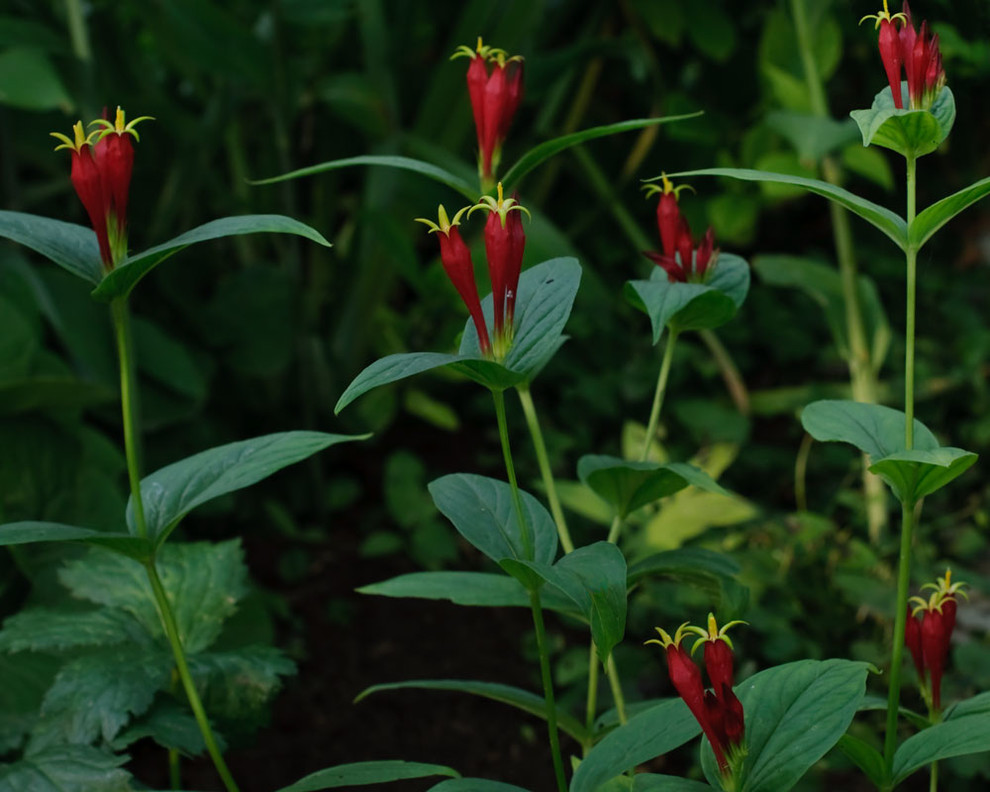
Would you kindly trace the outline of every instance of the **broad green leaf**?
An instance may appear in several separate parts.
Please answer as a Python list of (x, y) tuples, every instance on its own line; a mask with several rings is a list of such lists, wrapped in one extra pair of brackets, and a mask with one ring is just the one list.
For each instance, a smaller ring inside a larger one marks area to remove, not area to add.
[[(545, 261), (524, 271), (519, 280), (515, 319), (515, 336), (504, 363), (506, 368), (523, 376), (526, 381), (531, 381), (553, 356), (565, 340), (562, 332), (571, 312), (581, 278), (581, 266), (575, 258), (562, 257)], [(466, 324), (459, 353), (480, 358), (480, 348), (474, 323), (469, 320)], [(492, 297), (490, 293), (482, 302), (482, 308), (488, 328), (494, 327), (493, 318)]]
[[(117, 735), (111, 744), (114, 750), (118, 752), (125, 750), (131, 744), (141, 739), (150, 738), (163, 748), (178, 750), (188, 756), (199, 756), (207, 750), (201, 732), (194, 717), (174, 700), (161, 698), (152, 705), (150, 710), (139, 718), (134, 718), (131, 724)], [(214, 733), (222, 752), (226, 746), (221, 735)]]
[(816, 162), (858, 137), (856, 126), (849, 118), (840, 122), (828, 117), (783, 110), (775, 110), (767, 114), (766, 121), (768, 128), (782, 135), (793, 147), (801, 159)]
[(104, 609), (84, 611), (40, 607), (25, 609), (7, 618), (0, 633), (0, 652), (49, 651), (57, 652), (66, 649), (85, 646), (106, 646), (140, 639), (134, 620), (122, 612)]
[(21, 747), (25, 737), (35, 725), (44, 695), (51, 685), (58, 670), (59, 661), (47, 654), (20, 653), (14, 656), (0, 655), (0, 679), (4, 680), (0, 688), (0, 751), (5, 754)]
[[(368, 436), (348, 436), (306, 431), (293, 431), (267, 435), (212, 448), (169, 465), (145, 477), (140, 484), (148, 537), (159, 548), (185, 515), (198, 506), (216, 497), (248, 487), (282, 469), (337, 443), (363, 439)], [(132, 502), (129, 498), (126, 515), (131, 534), (137, 533)]]
[(443, 781), (431, 787), (427, 792), (530, 792), (525, 789), (516, 785), (498, 781), (476, 778), (457, 778)]
[(73, 105), (70, 96), (47, 54), (42, 49), (33, 47), (13, 47), (0, 53), (0, 104), (29, 110), (42, 111), (59, 108), (64, 112), (71, 112)]
[[(246, 571), (239, 539), (220, 543), (186, 543), (163, 547), (157, 556), (157, 570), (173, 607), (180, 636), (188, 653), (200, 652), (214, 642), (222, 629), (223, 621), (235, 612), (238, 600), (246, 593)], [(142, 565), (130, 559), (101, 550), (92, 550), (84, 557), (67, 562), (59, 571), (59, 579), (76, 597), (130, 613), (152, 638), (163, 641), (164, 637), (156, 604), (146, 572)], [(106, 581), (114, 581), (114, 585), (108, 586)]]
[[(915, 158), (935, 151), (948, 136), (953, 126), (956, 114), (954, 97), (949, 87), (944, 87), (929, 110), (898, 109), (894, 104), (891, 88), (887, 86), (875, 96), (874, 102), (869, 110), (854, 110), (850, 114), (860, 128), (864, 146), (875, 144), (892, 150), (906, 157)], [(906, 82), (902, 82), (902, 96), (906, 101), (908, 94)]]
[(848, 734), (844, 734), (837, 743), (838, 748), (857, 766), (878, 789), (884, 788), (887, 778), (886, 765), (882, 754), (872, 746), (860, 739)]
[(445, 766), (397, 760), (379, 760), (344, 764), (324, 769), (311, 774), (288, 786), (280, 789), (275, 792), (311, 792), (344, 786), (359, 786), (438, 775), (458, 777), (457, 771)]
[(873, 225), (888, 236), (903, 250), (907, 244), (907, 226), (905, 220), (888, 209), (866, 200), (844, 189), (820, 180), (749, 169), (727, 168), (710, 168), (706, 169), (667, 174), (669, 178), (682, 178), (694, 176), (721, 176), (745, 181), (766, 182), (795, 185), (827, 198), (844, 207)]
[(632, 788), (634, 792), (710, 792), (713, 788), (708, 784), (676, 776), (643, 773), (635, 775)]
[(749, 288), (750, 276), (748, 264), (738, 256), (722, 253), (708, 282), (704, 284), (670, 282), (666, 273), (659, 267), (654, 268), (649, 280), (636, 280), (627, 282), (624, 291), (627, 300), (650, 317), (655, 345), (659, 341), (667, 325), (678, 331), (712, 329), (730, 320), (744, 301)]
[(788, 792), (804, 773), (832, 748), (848, 728), (864, 695), (869, 664), (844, 660), (803, 660), (767, 669), (737, 685), (735, 691), (744, 706), (748, 753), (743, 772), (743, 792)]
[(463, 537), (492, 560), (499, 563), (506, 559), (531, 561), (551, 565), (557, 551), (557, 532), (552, 518), (545, 508), (529, 493), (520, 490), (523, 514), (532, 545), (527, 550), (509, 484), (495, 479), (471, 474), (451, 474), (429, 483), (428, 489), (438, 509), (448, 518)]
[(593, 139), (652, 126), (695, 118), (703, 115), (702, 110), (694, 113), (657, 118), (629, 120), (608, 125), (595, 127), (562, 136), (540, 144), (531, 149), (507, 170), (501, 180), (506, 190), (511, 190), (520, 179), (544, 161), (566, 149)]
[(95, 748), (79, 745), (59, 745), (32, 752), (19, 761), (9, 765), (0, 765), (0, 789), (15, 791), (36, 792), (131, 792), (130, 774), (121, 767), (129, 758), (125, 756), (116, 756)]
[(600, 785), (642, 763), (672, 751), (700, 734), (701, 729), (682, 700), (677, 699), (664, 702), (630, 718), (626, 723), (608, 734), (588, 752), (574, 774), (570, 787), (570, 792), (595, 792)]
[(909, 243), (919, 250), (939, 229), (969, 206), (990, 194), (990, 176), (977, 182), (927, 207), (916, 216), (909, 229)]
[(902, 502), (912, 503), (942, 488), (970, 468), (978, 458), (975, 453), (952, 447), (941, 447), (937, 449), (902, 451), (873, 462), (869, 470), (884, 479)]
[[(367, 585), (356, 590), (360, 593), (400, 598), (414, 598), (434, 600), (447, 600), (455, 604), (469, 606), (506, 607), (530, 607), (529, 595), (523, 586), (514, 578), (500, 574), (476, 572), (447, 572), (441, 571), (408, 573), (379, 583)], [(572, 615), (578, 615), (577, 607), (569, 598), (551, 589), (541, 592), (541, 603), (543, 608)]]
[[(905, 450), (905, 413), (885, 406), (844, 400), (820, 400), (807, 405), (802, 412), (801, 419), (804, 429), (817, 440), (847, 442), (877, 460)], [(938, 439), (919, 421), (914, 418), (914, 447), (918, 450), (933, 450), (939, 447)]]
[(577, 468), (579, 478), (612, 507), (619, 518), (623, 519), (632, 512), (646, 505), (692, 485), (708, 491), (728, 495), (725, 490), (700, 469), (685, 463), (664, 463), (627, 461), (618, 457), (603, 455), (585, 455), (579, 459)]
[[(354, 704), (375, 693), (394, 690), (417, 689), (461, 692), (483, 697), (512, 706), (546, 720), (546, 704), (544, 696), (505, 684), (468, 680), (446, 680), (416, 680), (374, 685), (365, 689), (355, 698)], [(558, 711), (558, 724), (561, 730), (580, 742), (586, 738), (586, 730), (578, 719), (562, 711)]]
[(621, 641), (624, 634), (627, 604), (626, 593), (626, 563), (621, 551), (612, 543), (602, 541), (579, 548), (565, 555), (553, 565), (522, 561), (530, 570), (571, 599), (589, 622), (598, 656), (605, 662), (616, 644)]
[(935, 761), (968, 754), (987, 752), (990, 748), (990, 693), (985, 692), (957, 704), (946, 715), (945, 720), (908, 738), (897, 749), (894, 759), (893, 773), (895, 786), (917, 770)]
[(148, 556), (152, 548), (148, 541), (141, 538), (120, 533), (103, 532), (81, 527), (49, 522), (33, 521), (24, 521), (0, 525), (0, 546), (25, 544), (41, 542), (79, 542), (105, 548), (114, 552), (136, 559), (142, 559)]
[(255, 185), (262, 185), (309, 176), (342, 168), (357, 166), (384, 166), (414, 172), (447, 186), (458, 192), (469, 201), (473, 202), (477, 200), (480, 194), (479, 187), (440, 167), (424, 161), (402, 156), (374, 155), (359, 156), (329, 161), (265, 179), (249, 182)]
[(149, 708), (157, 692), (168, 687), (173, 660), (170, 652), (162, 647), (116, 646), (84, 655), (68, 663), (59, 671), (51, 688), (46, 693), (42, 707), (42, 717), (71, 744), (87, 744), (98, 740), (111, 741), (133, 715), (140, 715)]
[(270, 646), (255, 645), (223, 652), (201, 652), (189, 656), (189, 669), (198, 687), (203, 693), (203, 703), (207, 710), (216, 717), (237, 721), (257, 716), (282, 685), (282, 678), (296, 673), (296, 665), (277, 649)]
[(220, 238), (258, 233), (285, 233), (297, 235), (329, 247), (330, 243), (319, 233), (307, 225), (291, 218), (279, 215), (246, 215), (218, 219), (207, 223), (141, 253), (130, 255), (115, 269), (105, 275), (92, 293), (95, 298), (106, 301), (121, 297), (126, 297), (142, 278), (166, 259), (190, 245)]
[(723, 554), (697, 547), (684, 547), (652, 554), (629, 567), (627, 582), (630, 587), (649, 576), (658, 575), (668, 577), (701, 590), (708, 594), (724, 618), (730, 619), (742, 614), (748, 600), (748, 589), (735, 579), (740, 571), (739, 565)]
[(104, 277), (97, 239), (95, 234), (90, 228), (40, 216), (18, 212), (0, 211), (0, 236), (21, 244), (41, 254), (69, 272), (95, 285)]

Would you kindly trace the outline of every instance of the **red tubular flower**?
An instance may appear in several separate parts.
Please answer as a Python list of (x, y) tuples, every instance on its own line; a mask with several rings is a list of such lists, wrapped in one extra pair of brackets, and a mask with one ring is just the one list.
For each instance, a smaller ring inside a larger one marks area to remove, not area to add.
[(649, 251), (643, 253), (667, 272), (669, 282), (705, 282), (717, 260), (718, 251), (714, 246), (714, 232), (709, 228), (696, 252), (693, 238), (687, 221), (680, 212), (678, 202), (679, 191), (691, 188), (687, 185), (673, 186), (665, 174), (661, 174), (661, 184), (646, 186), (647, 195), (660, 194), (657, 210), (657, 220), (663, 253)]
[(101, 258), (106, 270), (112, 269), (113, 265), (107, 231), (107, 210), (106, 199), (99, 168), (93, 156), (89, 141), (91, 136), (84, 133), (83, 125), (80, 120), (73, 127), (73, 140), (61, 133), (50, 134), (63, 142), (54, 150), (69, 149), (71, 153), (71, 182), (90, 219), (91, 224), (97, 236)]
[(912, 610), (909, 605), (905, 626), (905, 644), (911, 653), (918, 677), (919, 681), (923, 684), (925, 679), (925, 670), (921, 640), (921, 628), (919, 620), (913, 615)]
[[(467, 72), (467, 83), (477, 135), (479, 175), (486, 190), (491, 187), (500, 158), (502, 145), (507, 135), (523, 93), (523, 71), (522, 58), (518, 56), (509, 57), (505, 51), (484, 45), (480, 36), (474, 50), (464, 44), (458, 48), (452, 57), (468, 56), (471, 60)], [(489, 72), (489, 63), (493, 64)]]
[(469, 311), (476, 329), (481, 350), (484, 356), (491, 357), (492, 349), (478, 294), (470, 251), (460, 234), (457, 227), (463, 214), (468, 211), (468, 206), (455, 213), (453, 220), (449, 220), (444, 207), (440, 204), (438, 212), (438, 223), (418, 217), (416, 222), (422, 222), (430, 228), (430, 233), (437, 233), (440, 245), (441, 261), (447, 274)]
[[(911, 601), (917, 604), (909, 614), (905, 632), (905, 643), (911, 650), (923, 695), (932, 711), (941, 712), (941, 683), (951, 643), (951, 637), (955, 624), (957, 604), (956, 594), (966, 595), (962, 589), (966, 583), (951, 583), (951, 570), (947, 570), (945, 576), (921, 588), (934, 590), (927, 601), (921, 597), (912, 597)], [(916, 617), (921, 614), (920, 625)]]

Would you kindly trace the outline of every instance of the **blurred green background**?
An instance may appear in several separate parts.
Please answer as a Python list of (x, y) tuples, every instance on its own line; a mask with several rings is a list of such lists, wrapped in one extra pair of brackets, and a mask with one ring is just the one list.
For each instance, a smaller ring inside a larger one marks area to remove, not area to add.
[[(388, 352), (452, 349), (467, 315), (437, 261), (435, 243), (413, 219), (461, 206), (460, 196), (413, 173), (356, 167), (264, 187), (248, 182), (316, 163), (367, 153), (416, 156), (472, 178), (475, 140), (461, 61), (448, 61), (456, 45), (484, 41), (526, 57), (525, 96), (502, 156), (507, 165), (538, 142), (577, 129), (633, 118), (704, 110), (700, 119), (595, 141), (542, 165), (520, 184), (520, 200), (533, 210), (525, 263), (573, 253), (585, 268), (567, 344), (533, 387), (556, 473), (568, 480), (581, 453), (618, 453), (647, 417), (659, 358), (645, 319), (621, 300), (622, 283), (650, 272), (641, 250), (658, 246), (653, 201), (643, 201), (639, 180), (672, 171), (723, 165), (817, 175), (821, 152), (793, 116), (811, 112), (790, 2), (332, 0), (5, 1), (0, 9), (0, 208), (86, 222), (68, 179), (68, 158), (48, 135), (116, 107), (157, 119), (141, 126), (129, 209), (131, 249), (143, 249), (214, 217), (251, 212), (281, 212), (310, 223), (335, 244), (330, 251), (289, 237), (246, 237), (194, 247), (156, 271), (134, 295), (146, 471), (211, 445), (278, 430), (375, 431), (372, 441), (336, 449), (187, 520), (186, 539), (243, 537), (257, 586), (248, 623), (288, 649), (302, 665), (266, 731), (233, 759), (255, 767), (262, 789), (338, 761), (402, 756), (535, 787), (549, 769), (537, 727), (488, 703), (474, 711), (450, 697), (434, 712), (426, 693), (350, 706), (363, 685), (418, 675), (476, 677), (534, 686), (523, 619), (499, 613), (481, 638), (478, 614), (358, 597), (353, 588), (412, 569), (479, 567), (431, 505), (424, 484), (442, 474), (461, 471), (500, 475), (500, 454), (488, 395), (453, 377), (427, 375), (369, 394), (336, 418), (331, 408), (352, 376)], [(742, 497), (729, 507), (689, 493), (657, 514), (643, 514), (625, 549), (633, 558), (659, 548), (699, 545), (731, 553), (750, 592), (734, 604), (750, 625), (736, 643), (752, 669), (800, 657), (848, 656), (883, 663), (895, 540), (868, 538), (859, 494), (859, 461), (846, 447), (814, 446), (806, 458), (807, 512), (796, 513), (795, 464), (803, 439), (796, 411), (817, 396), (846, 393), (849, 374), (833, 333), (836, 296), (826, 288), (786, 287), (788, 266), (758, 258), (776, 253), (834, 262), (830, 216), (824, 200), (782, 189), (708, 179), (680, 202), (697, 234), (711, 223), (721, 246), (756, 262), (753, 289), (739, 317), (718, 332), (720, 347), (688, 335), (678, 348), (662, 430), (671, 459), (697, 459)], [(0, 518), (61, 520), (108, 529), (120, 523), (125, 480), (115, 399), (116, 375), (108, 316), (79, 283), (12, 245), (0, 247)], [(978, 204), (927, 246), (920, 259), (918, 416), (947, 443), (983, 453), (990, 442), (987, 383), (990, 207)], [(886, 85), (871, 26), (857, 21), (878, 8), (869, 2), (806, 2), (815, 56), (838, 127), (829, 152), (849, 188), (900, 211), (903, 173), (894, 156), (863, 148), (847, 116)], [(962, 605), (948, 697), (990, 687), (988, 489), (978, 467), (926, 503), (914, 578), (921, 584), (951, 564), (973, 587), (971, 602)], [(914, 16), (935, 22), (959, 115), (948, 145), (919, 164), (921, 206), (989, 174), (990, 7), (982, 0), (918, 0)], [(620, 659), (630, 698), (664, 693), (661, 663), (638, 647), (654, 626), (702, 619), (711, 598), (675, 581), (657, 581), (638, 590)], [(852, 220), (860, 271), (872, 278), (889, 322), (889, 352), (880, 376), (884, 402), (899, 407), (902, 384), (903, 264), (885, 237)], [(9, 614), (50, 582), (59, 554), (30, 550), (0, 558), (0, 606)], [(578, 693), (587, 664), (558, 625), (558, 682)], [(538, 477), (520, 412), (510, 414), (522, 481), (533, 490)], [(574, 532), (585, 542), (605, 536), (592, 508), (574, 491)], [(983, 789), (990, 770), (977, 759), (955, 762), (956, 789)], [(400, 704), (440, 725), (395, 727)], [(886, 325), (880, 317), (872, 340), (882, 347)], [(507, 724), (491, 739), (488, 717)], [(466, 225), (476, 245), (481, 223)], [(734, 393), (723, 377), (738, 371)]]

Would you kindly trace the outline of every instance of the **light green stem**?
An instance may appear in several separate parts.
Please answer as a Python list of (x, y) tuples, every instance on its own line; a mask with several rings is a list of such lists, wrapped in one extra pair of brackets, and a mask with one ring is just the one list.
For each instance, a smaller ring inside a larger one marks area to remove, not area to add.
[(668, 337), (655, 391), (652, 407), (641, 457), (641, 461), (646, 461), (649, 457), (651, 446), (656, 432), (663, 403), (677, 337), (677, 331), (668, 328)]
[(624, 697), (614, 660), (614, 657), (610, 654), (606, 666), (606, 671), (617, 712), (620, 725), (625, 725), (627, 720)]
[[(907, 285), (906, 306), (905, 371), (905, 447), (909, 450), (913, 448), (915, 343), (917, 251), (913, 245), (909, 244), (906, 251)], [(907, 160), (907, 223), (909, 234), (916, 215), (916, 158), (909, 156)]]
[(929, 792), (937, 792), (938, 787), (939, 765), (937, 760), (930, 765), (930, 777)]
[(538, 464), (552, 515), (556, 525), (561, 545), (565, 553), (570, 553), (575, 549), (572, 541), (557, 491), (553, 474), (550, 467), (548, 454), (529, 387), (528, 383), (517, 387), (517, 392), (533, 442)]
[(896, 607), (891, 661), (884, 754), (889, 777), (892, 773), (893, 763), (897, 745), (897, 733), (904, 643), (910, 574), (911, 551), (914, 515), (914, 503), (903, 503), (902, 508), (902, 518)]
[[(592, 640), (589, 650), (589, 676), (587, 697), (586, 702), (586, 728), (589, 736), (593, 728), (597, 712), (597, 696), (599, 673), (599, 661), (594, 643)], [(589, 743), (585, 748), (585, 754), (590, 748), (590, 737)]]
[(83, 12), (81, 0), (66, 0), (66, 13), (73, 52), (78, 59), (86, 63), (92, 60), (92, 54)]
[(492, 391), (504, 461), (512, 495), (514, 505), (518, 519), (525, 557), (531, 561), (534, 557), (534, 541), (529, 524), (525, 517), (513, 462), (508, 433), (504, 398), (504, 394), (499, 391)]

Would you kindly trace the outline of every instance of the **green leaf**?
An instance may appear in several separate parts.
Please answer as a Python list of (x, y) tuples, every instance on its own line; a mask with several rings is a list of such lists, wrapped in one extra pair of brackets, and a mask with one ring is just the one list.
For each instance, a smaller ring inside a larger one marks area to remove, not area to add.
[(886, 765), (882, 754), (863, 740), (848, 734), (844, 734), (837, 743), (838, 747), (846, 757), (859, 767), (871, 782), (879, 789), (886, 785), (887, 777)]
[[(125, 750), (131, 744), (145, 738), (150, 738), (163, 748), (177, 750), (188, 756), (197, 756), (205, 753), (206, 747), (198, 725), (194, 717), (174, 700), (160, 699), (154, 703), (149, 711), (139, 718), (135, 718), (129, 727), (120, 732), (111, 744), (114, 750), (118, 752)], [(220, 735), (215, 733), (220, 750), (225, 750), (225, 742)]]
[(916, 216), (909, 229), (909, 243), (919, 250), (939, 229), (969, 206), (990, 194), (990, 176), (977, 182), (927, 207)]
[(79, 542), (107, 549), (135, 559), (142, 559), (150, 555), (151, 545), (147, 540), (120, 533), (106, 532), (57, 523), (34, 521), (24, 521), (0, 525), (0, 546), (25, 544), (41, 542)]
[(598, 656), (605, 662), (624, 634), (627, 604), (626, 593), (626, 561), (620, 550), (612, 543), (603, 541), (579, 548), (564, 556), (554, 565), (523, 562), (530, 570), (571, 599), (589, 622)]
[(297, 235), (329, 247), (330, 243), (319, 233), (307, 225), (291, 218), (279, 215), (246, 215), (218, 219), (202, 225), (141, 253), (129, 255), (122, 264), (104, 276), (92, 293), (95, 298), (106, 301), (121, 297), (126, 297), (142, 278), (166, 259), (190, 245), (215, 239), (257, 233), (285, 233)]
[(898, 784), (917, 770), (933, 762), (952, 757), (985, 752), (990, 748), (990, 693), (986, 692), (959, 703), (947, 713), (945, 720), (910, 737), (901, 744), (895, 753), (893, 770), (894, 784)]
[(306, 776), (294, 783), (275, 792), (311, 792), (344, 786), (358, 786), (382, 783), (399, 780), (419, 778), (436, 775), (445, 775), (457, 778), (460, 773), (446, 766), (396, 760), (379, 760), (339, 765), (321, 770)]
[(802, 660), (765, 670), (736, 686), (735, 691), (744, 706), (748, 754), (744, 768), (743, 789), (747, 792), (788, 792), (810, 767), (829, 751), (846, 731), (864, 695), (869, 664), (844, 660)]
[(635, 776), (633, 780), (633, 792), (710, 792), (714, 788), (709, 785), (701, 782), (675, 776), (643, 773)]
[(902, 451), (873, 462), (869, 470), (884, 479), (902, 502), (912, 503), (942, 488), (969, 469), (977, 460), (977, 454), (953, 447), (942, 447), (938, 449)]
[(297, 666), (277, 649), (270, 646), (255, 645), (224, 652), (203, 652), (189, 655), (189, 668), (199, 690), (203, 691), (204, 706), (214, 716), (235, 721), (240, 721), (258, 714), (281, 687), (282, 677), (295, 674)]
[(128, 792), (132, 789), (130, 783), (130, 774), (120, 767), (129, 759), (125, 756), (116, 756), (88, 746), (76, 745), (61, 745), (30, 753), (21, 760), (12, 764), (0, 767), (0, 788), (7, 790), (29, 790), (35, 792)]
[(748, 264), (738, 256), (722, 253), (707, 284), (670, 282), (666, 273), (659, 267), (654, 269), (649, 280), (636, 280), (627, 282), (624, 291), (627, 300), (650, 317), (653, 330), (654, 344), (658, 343), (666, 326), (677, 331), (711, 329), (719, 326), (730, 320), (744, 301), (749, 288), (750, 276)]
[(0, 651), (7, 652), (40, 651), (55, 651), (84, 646), (105, 646), (127, 642), (135, 639), (134, 622), (126, 614), (105, 609), (84, 611), (39, 607), (25, 609), (7, 618), (0, 633)]
[(0, 53), (0, 104), (29, 110), (42, 111), (58, 108), (65, 112), (71, 112), (73, 104), (65, 87), (47, 54), (41, 48), (15, 47)]
[(626, 723), (608, 734), (589, 751), (575, 772), (570, 787), (570, 792), (595, 792), (600, 785), (642, 763), (669, 752), (697, 736), (702, 730), (681, 699), (675, 699), (660, 704), (630, 718)]
[(522, 177), (549, 158), (566, 149), (593, 139), (652, 126), (695, 118), (704, 115), (702, 111), (692, 113), (666, 117), (630, 120), (591, 128), (559, 137), (540, 144), (531, 149), (507, 170), (501, 180), (506, 190), (511, 190)]
[(44, 695), (50, 687), (58, 670), (59, 661), (49, 655), (25, 653), (14, 656), (0, 655), (0, 679), (4, 680), (0, 690), (0, 749), (4, 754), (20, 748), (25, 737), (35, 725)]
[[(543, 694), (538, 695), (520, 688), (504, 684), (469, 680), (446, 680), (416, 680), (375, 685), (367, 688), (355, 698), (354, 704), (373, 694), (386, 691), (411, 689), (455, 691), (483, 697), (509, 705), (545, 720), (546, 716), (546, 703)], [(575, 717), (558, 710), (558, 725), (562, 731), (581, 743), (587, 736), (584, 726)]]
[(528, 792), (528, 790), (513, 784), (492, 780), (476, 778), (457, 778), (443, 781), (431, 787), (427, 792)]
[[(530, 607), (529, 595), (523, 586), (514, 578), (500, 574), (473, 572), (416, 572), (402, 575), (357, 589), (358, 593), (401, 598), (414, 598), (434, 600), (447, 600), (455, 604), (467, 606), (510, 607)], [(569, 598), (551, 589), (541, 592), (541, 604), (546, 609), (578, 616), (579, 611)]]
[(603, 455), (585, 455), (579, 459), (577, 468), (579, 479), (611, 506), (619, 518), (623, 519), (632, 512), (646, 505), (676, 492), (692, 484), (707, 491), (728, 495), (725, 490), (700, 469), (685, 463), (664, 463), (628, 461), (618, 457)]
[(248, 182), (255, 185), (265, 185), (353, 166), (384, 166), (414, 172), (454, 189), (472, 203), (478, 199), (480, 192), (477, 184), (473, 184), (444, 169), (425, 161), (399, 156), (364, 155), (329, 161), (265, 179)]
[(905, 220), (888, 209), (866, 200), (844, 189), (820, 180), (748, 169), (728, 168), (712, 168), (668, 174), (668, 178), (681, 178), (693, 176), (720, 176), (746, 181), (765, 182), (796, 185), (816, 194), (821, 195), (851, 211), (873, 225), (888, 236), (903, 250), (907, 244), (907, 226)]
[[(140, 484), (149, 539), (159, 548), (186, 514), (198, 506), (222, 495), (245, 488), (292, 464), (301, 461), (330, 446), (343, 442), (363, 439), (368, 436), (348, 436), (306, 431), (293, 431), (266, 435), (209, 449), (167, 466), (145, 477)], [(126, 515), (131, 534), (137, 533), (132, 502), (129, 498)]]
[(0, 211), (0, 236), (21, 244), (41, 254), (72, 274), (97, 285), (104, 275), (96, 235), (90, 228), (44, 217), (18, 212)]
[[(525, 381), (532, 381), (564, 342), (563, 329), (570, 315), (581, 278), (581, 266), (575, 258), (562, 257), (545, 261), (525, 271), (520, 277), (516, 308), (514, 339), (504, 362), (505, 367), (514, 373), (522, 375)], [(472, 321), (468, 320), (463, 334), (459, 354), (479, 358), (481, 353), (476, 330)], [(488, 328), (494, 327), (491, 293), (482, 302), (482, 308)]]
[[(223, 621), (235, 612), (238, 600), (246, 593), (246, 571), (239, 539), (220, 543), (186, 543), (163, 547), (157, 557), (158, 572), (173, 607), (180, 637), (187, 652), (196, 653), (214, 643), (222, 628)], [(85, 557), (68, 561), (59, 571), (59, 579), (76, 597), (130, 613), (152, 638), (163, 641), (164, 637), (155, 599), (143, 565), (130, 559), (101, 550), (91, 550)]]
[(683, 547), (653, 554), (633, 564), (628, 571), (627, 584), (630, 588), (648, 576), (661, 575), (689, 585), (707, 593), (726, 619), (742, 612), (748, 598), (748, 589), (735, 580), (741, 569), (738, 564), (723, 554), (697, 547)]
[(766, 114), (766, 127), (783, 136), (793, 147), (802, 160), (818, 161), (856, 138), (856, 125), (849, 119), (840, 122), (828, 117), (783, 110), (776, 110)]
[[(954, 97), (949, 87), (942, 88), (930, 110), (898, 109), (894, 104), (891, 88), (887, 86), (876, 95), (872, 107), (868, 110), (855, 110), (849, 113), (859, 126), (865, 147), (874, 144), (887, 148), (910, 158), (916, 158), (935, 151), (950, 133), (956, 116)], [(902, 97), (907, 98), (907, 82), (902, 82)]]
[(168, 686), (173, 661), (170, 652), (158, 647), (116, 646), (79, 657), (65, 665), (56, 676), (54, 683), (45, 696), (41, 716), (71, 744), (86, 744), (100, 739), (111, 741), (133, 715), (140, 715), (150, 707), (156, 693)]
[[(530, 561), (550, 565), (555, 558), (557, 546), (557, 532), (552, 518), (545, 508), (530, 494), (520, 490), (522, 508), (532, 545), (527, 552), (509, 484), (495, 479), (471, 474), (451, 474), (429, 483), (428, 489), (438, 509), (448, 518), (463, 537), (492, 560), (500, 564), (505, 560)], [(527, 580), (522, 580), (523, 584), (530, 588)]]

